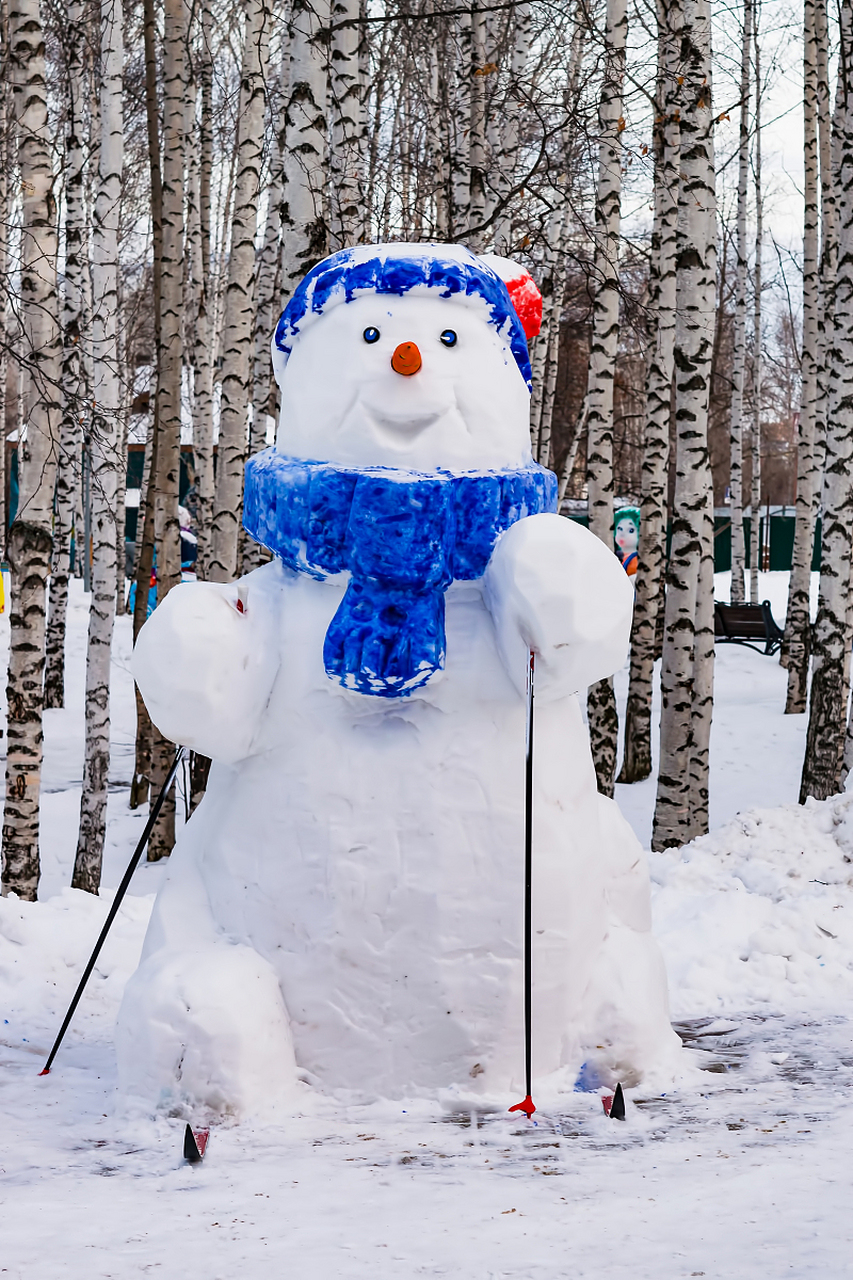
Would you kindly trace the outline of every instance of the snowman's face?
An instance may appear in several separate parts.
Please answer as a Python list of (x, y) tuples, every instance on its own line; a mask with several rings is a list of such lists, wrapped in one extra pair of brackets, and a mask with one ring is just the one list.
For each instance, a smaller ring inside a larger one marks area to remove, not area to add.
[[(283, 374), (277, 449), (289, 455), (357, 466), (377, 465), (418, 469), (481, 469), (519, 467), (530, 461), (529, 394), (509, 347), (483, 314), (440, 298), (406, 296), (401, 298), (370, 295), (329, 309), (297, 338)], [(407, 343), (403, 355), (392, 356)]]

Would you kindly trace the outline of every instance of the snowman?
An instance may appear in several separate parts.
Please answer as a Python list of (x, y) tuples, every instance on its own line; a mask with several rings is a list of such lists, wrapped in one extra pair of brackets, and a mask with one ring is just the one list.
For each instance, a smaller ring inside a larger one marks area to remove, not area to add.
[(229, 586), (195, 582), (176, 587), (142, 628), (134, 654), (134, 674), (154, 723), (165, 736), (213, 758), (206, 795), (178, 839), (118, 1021), (120, 1088), (149, 1107), (244, 1114), (299, 1104), (310, 1090), (351, 1099), (422, 1097), (485, 1107), (512, 1102), (522, 1089), (525, 691), (530, 650), (536, 662), (532, 985), (533, 1062), (540, 1101), (585, 1079), (632, 1084), (676, 1072), (680, 1042), (670, 1027), (663, 962), (651, 933), (649, 879), (643, 851), (613, 802), (599, 795), (577, 694), (623, 665), (634, 592), (615, 554), (584, 528), (556, 514), (556, 478), (532, 461), (528, 425), (531, 378), (525, 330), (534, 331), (538, 292), (522, 267), (457, 246), (394, 244), (344, 250), (313, 268), (291, 298), (273, 337), (273, 360), (282, 403), (276, 445), (247, 464), (245, 529), (273, 553), (273, 560)]

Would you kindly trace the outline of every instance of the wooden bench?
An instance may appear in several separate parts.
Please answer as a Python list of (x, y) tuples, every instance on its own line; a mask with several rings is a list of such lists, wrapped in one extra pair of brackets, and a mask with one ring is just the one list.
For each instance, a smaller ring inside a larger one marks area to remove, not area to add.
[(781, 645), (784, 633), (773, 618), (769, 601), (765, 601), (760, 604), (727, 604), (715, 601), (715, 639), (722, 643), (742, 644), (766, 655), (773, 655)]

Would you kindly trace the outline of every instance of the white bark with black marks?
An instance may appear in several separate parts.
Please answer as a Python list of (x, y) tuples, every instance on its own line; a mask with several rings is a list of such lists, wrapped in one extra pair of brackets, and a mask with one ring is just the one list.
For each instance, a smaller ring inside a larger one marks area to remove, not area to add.
[(795, 537), (787, 607), (786, 630), (783, 652), (787, 673), (786, 714), (802, 714), (806, 709), (808, 668), (810, 651), (810, 588), (815, 522), (815, 426), (818, 393), (819, 327), (820, 288), (819, 277), (819, 236), (820, 220), (817, 81), (818, 71), (816, 7), (823, 0), (804, 0), (804, 192), (802, 376), (797, 451), (797, 484)]
[(751, 74), (754, 8), (753, 0), (744, 0), (741, 52), (740, 108), (736, 236), (736, 281), (733, 326), (733, 382), (730, 413), (731, 578), (731, 602), (740, 604), (745, 598), (745, 548), (743, 498), (743, 433), (747, 361), (746, 325), (749, 250), (747, 237), (749, 158), (749, 123), (752, 78)]
[(828, 359), (830, 380), (822, 509), (823, 513), (821, 570), (818, 612), (814, 630), (814, 658), (807, 737), (800, 792), (801, 803), (810, 795), (821, 800), (840, 791), (845, 729), (847, 719), (845, 667), (851, 639), (849, 625), (850, 555), (853, 538), (853, 79), (853, 7), (850, 0), (843, 0), (840, 25), (841, 53), (833, 132), (836, 163), (838, 258), (835, 286), (835, 321)]
[[(185, 238), (183, 186), (184, 176), (186, 66), (185, 39), (188, 14), (184, 0), (165, 0), (163, 52), (162, 248), (160, 279), (160, 315), (154, 527), (157, 558), (157, 595), (159, 603), (180, 580), (180, 529), (178, 509), (180, 474), (182, 362), (183, 259)], [(174, 788), (162, 808), (148, 845), (148, 859), (153, 862), (169, 854), (174, 844)], [(164, 782), (174, 755), (174, 746), (154, 731), (151, 752), (150, 779), (153, 800)]]
[(486, 208), (486, 170), (487, 164), (486, 131), (487, 21), (485, 12), (475, 3), (471, 11), (470, 111), (468, 135), (469, 207), (468, 213), (469, 229), (467, 240), (474, 252), (482, 251), (484, 244), (484, 227)]
[[(275, 407), (270, 350), (271, 336), (278, 318), (280, 254), (280, 230), (281, 162), (275, 133), (270, 156), (270, 178), (263, 244), (257, 262), (256, 302), (254, 321), (251, 394), (252, 416), (249, 438), (249, 456), (265, 448), (268, 417), (274, 414)], [(254, 539), (246, 538), (243, 546), (242, 571), (248, 573), (261, 563), (262, 549)]]
[(644, 442), (641, 478), (642, 491), (639, 554), (631, 644), (629, 690), (626, 706), (623, 759), (619, 782), (629, 783), (646, 779), (652, 772), (651, 715), (658, 618), (661, 606), (664, 578), (670, 425), (676, 315), (676, 256), (679, 162), (678, 78), (680, 71), (682, 0), (658, 0), (658, 101), (656, 105), (654, 207), (649, 290), (649, 353), (646, 373)]
[(698, 833), (706, 822), (708, 801), (708, 744), (713, 697), (713, 522), (708, 443), (708, 414), (716, 300), (716, 211), (711, 83), (711, 29), (709, 0), (686, 0), (681, 48), (683, 82), (681, 86), (679, 204), (676, 250), (675, 408), (676, 420), (676, 475), (667, 586), (661, 684), (662, 694), (660, 762), (651, 848), (658, 850), (678, 846)]
[(491, 180), (493, 188), (492, 196), (496, 209), (493, 227), (494, 253), (511, 257), (512, 249), (512, 213), (510, 197), (517, 181), (527, 73), (532, 41), (532, 12), (529, 0), (521, 0), (512, 11), (512, 42), (510, 58), (509, 81), (503, 117), (497, 122), (500, 145), (493, 157)]
[(43, 733), (43, 684), (45, 660), (46, 587), (51, 565), (52, 515), (61, 412), (59, 393), (62, 346), (56, 272), (57, 247), (55, 181), (52, 165), (53, 140), (47, 107), (44, 36), (39, 0), (9, 0), (9, 53), (18, 144), (17, 156), (21, 188), (20, 278), (25, 438), (19, 442), (19, 506), (9, 540), (9, 557), (12, 573), (10, 650), (7, 683), (7, 732), (6, 791), (2, 836), (2, 891), (35, 901), (39, 877), (39, 812)]
[(452, 69), (449, 76), (451, 109), (450, 130), (450, 173), (451, 203), (449, 213), (449, 227), (451, 240), (461, 240), (465, 236), (470, 220), (472, 178), (471, 174), (470, 129), (473, 90), (471, 73), (474, 58), (472, 33), (473, 13), (456, 14), (453, 18), (451, 31)]
[(257, 211), (263, 159), (263, 127), (266, 96), (265, 79), (271, 15), (267, 0), (245, 0), (238, 140), (238, 154), (224, 318), (219, 441), (209, 577), (214, 582), (232, 582), (238, 575), (238, 538), (242, 517), (243, 474), (247, 449), (248, 414), (250, 391), (250, 361), (254, 323)]
[[(762, 352), (761, 313), (763, 233), (763, 197), (761, 177), (761, 93), (760, 48), (758, 38), (758, 22), (757, 16), (754, 31), (755, 117), (755, 132), (753, 154), (756, 229), (755, 240), (755, 257), (753, 275), (753, 328), (751, 425), (750, 434), (751, 475), (750, 580), (750, 602), (755, 604), (759, 603), (759, 576), (761, 548), (760, 532), (761, 518), (761, 420)], [(769, 538), (769, 524), (765, 536)]]
[(326, 255), (328, 242), (326, 211), (326, 192), (328, 173), (325, 66), (319, 39), (322, 28), (322, 8), (302, 0), (294, 0), (290, 22), (290, 33), (285, 60), (286, 79), (280, 148), (283, 159), (281, 207), (282, 251), (280, 292), (283, 306), (307, 271)]
[(332, 251), (350, 247), (358, 240), (362, 225), (363, 145), (362, 113), (361, 109), (362, 93), (359, 73), (360, 17), (360, 0), (330, 0), (331, 35), (329, 61), (330, 141), (330, 193), (329, 246)]
[(78, 844), (71, 887), (97, 893), (100, 884), (105, 828), (110, 749), (110, 695), (111, 651), (116, 604), (117, 576), (116, 540), (118, 475), (124, 463), (124, 435), (120, 425), (123, 401), (120, 373), (118, 234), (123, 165), (122, 67), (123, 63), (122, 12), (121, 0), (100, 0), (100, 114), (99, 181), (94, 210), (92, 242), (93, 309), (92, 314), (93, 391), (92, 468), (92, 591), (89, 617), (85, 701), (85, 755)]
[[(623, 90), (627, 28), (627, 0), (607, 0), (602, 88), (599, 101), (599, 137), (595, 240), (593, 320), (587, 395), (587, 472), (590, 530), (613, 549), (613, 399), (619, 331), (619, 252), (621, 221), (622, 132), (625, 126), (623, 111)], [(604, 680), (591, 687), (588, 694), (588, 714), (591, 745), (599, 789), (604, 795), (613, 796), (617, 752), (618, 720), (612, 680)]]
[[(84, 178), (85, 169), (84, 108), (85, 81), (83, 60), (85, 37), (86, 11), (82, 0), (71, 0), (65, 13), (64, 46), (66, 53), (65, 190), (65, 278), (61, 312), (63, 340), (61, 389), (62, 409), (56, 488), (56, 508), (54, 524), (53, 566), (50, 581), (44, 695), (46, 709), (64, 707), (65, 637), (72, 534), (80, 472), (83, 416), (88, 413), (88, 398), (85, 391), (83, 345), (87, 329), (84, 302), (83, 275), (88, 270)], [(78, 530), (76, 553), (81, 552)]]
[(196, 493), (197, 573), (200, 580), (206, 580), (209, 571), (214, 497), (213, 432), (214, 386), (214, 337), (213, 320), (214, 286), (211, 261), (211, 189), (213, 165), (212, 111), (213, 65), (211, 46), (211, 12), (209, 0), (203, 0), (200, 13), (201, 45), (199, 56), (198, 171), (197, 217), (190, 229), (192, 240), (192, 257), (197, 277), (196, 318), (193, 348), (193, 447)]

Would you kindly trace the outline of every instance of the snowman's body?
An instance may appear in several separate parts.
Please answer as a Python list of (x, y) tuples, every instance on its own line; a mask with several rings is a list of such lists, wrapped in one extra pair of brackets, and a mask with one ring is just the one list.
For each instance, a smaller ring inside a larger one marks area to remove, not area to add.
[[(522, 969), (526, 653), (530, 645), (537, 655), (533, 912), (534, 1071), (568, 1088), (586, 1057), (605, 1074), (637, 1077), (672, 1061), (677, 1042), (668, 1023), (665, 976), (650, 929), (648, 874), (641, 849), (613, 803), (599, 797), (576, 693), (615, 668), (626, 643), (632, 593), (616, 557), (586, 531), (553, 514), (522, 518), (499, 537), (483, 577), (447, 588), (445, 667), (404, 696), (367, 696), (330, 679), (324, 666), (324, 637), (347, 589), (347, 575), (311, 576), (275, 560), (232, 586), (183, 586), (172, 592), (146, 625), (137, 650), (136, 673), (153, 718), (165, 733), (214, 757), (207, 794), (176, 846), (168, 881), (158, 897), (140, 968), (129, 985), (118, 1027), (123, 1088), (156, 1103), (188, 1102), (249, 1110), (292, 1088), (296, 1079), (361, 1096), (456, 1095), (504, 1099), (523, 1086)], [(289, 380), (297, 366), (298, 344), (283, 377), (282, 448), (299, 456), (327, 456), (344, 465), (390, 466), (384, 423), (358, 436), (351, 395), (346, 413), (329, 416), (345, 429), (308, 447), (287, 436)], [(439, 411), (423, 428), (400, 433), (398, 465), (426, 469), (440, 464), (483, 466), (476, 439), (448, 444), (453, 415)], [(437, 305), (444, 325), (460, 318), (447, 301), (407, 310), (405, 297), (381, 309), (424, 349)], [(486, 467), (523, 465), (527, 430), (516, 409), (507, 434), (518, 446), (485, 458)], [(362, 332), (366, 298), (323, 316), (301, 341), (306, 345), (336, 314)]]

